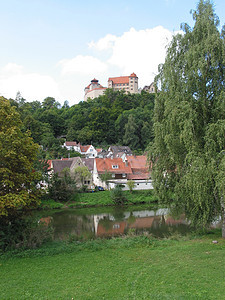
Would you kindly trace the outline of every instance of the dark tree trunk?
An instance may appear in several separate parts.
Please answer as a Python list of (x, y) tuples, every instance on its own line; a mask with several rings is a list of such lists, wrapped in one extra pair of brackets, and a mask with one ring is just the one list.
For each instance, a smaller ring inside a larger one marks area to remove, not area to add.
[(225, 238), (225, 205), (223, 201), (221, 202), (222, 210), (221, 216), (222, 218), (222, 238)]

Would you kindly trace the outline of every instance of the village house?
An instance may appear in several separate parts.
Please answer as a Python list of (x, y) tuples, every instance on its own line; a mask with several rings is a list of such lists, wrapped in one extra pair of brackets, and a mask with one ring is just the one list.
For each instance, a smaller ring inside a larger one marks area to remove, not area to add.
[[(153, 189), (152, 182), (150, 174), (146, 156), (125, 156), (124, 158), (111, 156), (110, 158), (96, 158), (94, 164), (93, 179), (93, 183), (98, 186), (103, 186), (104, 188), (113, 188), (117, 185), (122, 185), (124, 190), (128, 190), (127, 181), (129, 180), (133, 180), (135, 184), (134, 190)], [(112, 174), (112, 178), (108, 180), (108, 187), (106, 183), (102, 181), (101, 176), (106, 172)]]
[(110, 173), (112, 177), (108, 182), (108, 187), (110, 188), (114, 188), (116, 184), (125, 184), (127, 181), (128, 174), (132, 174), (132, 170), (131, 169), (128, 165), (128, 163), (123, 162), (121, 158), (116, 158), (110, 157), (112, 158), (95, 158), (93, 176), (93, 181), (96, 186), (102, 186), (107, 189), (107, 184), (103, 181), (101, 179), (101, 175), (102, 175), (106, 172)]
[(117, 157), (122, 157), (120, 158), (130, 155), (132, 155), (132, 152), (129, 146), (121, 146), (111, 145), (108, 150), (109, 153), (108, 156), (113, 156), (114, 158)]
[(149, 93), (155, 93), (155, 91), (154, 82), (153, 82), (148, 86), (143, 86), (145, 87), (141, 90), (143, 90)]
[[(92, 160), (90, 163), (89, 159), (77, 157), (72, 157), (74, 158), (64, 159), (60, 159), (52, 160), (51, 163), (52, 172), (56, 173), (61, 177), (65, 176), (64, 175), (65, 170), (68, 169), (70, 173), (71, 177), (75, 177), (75, 170), (79, 167), (84, 167), (88, 168), (90, 174), (91, 175), (86, 177), (88, 178), (84, 178), (84, 185), (86, 185), (88, 189), (92, 189), (93, 187), (92, 172), (93, 174), (93, 158), (90, 160)], [(82, 181), (81, 183), (78, 179), (76, 183), (79, 189), (82, 185)]]
[[(127, 160), (129, 165), (130, 165), (132, 172), (132, 174), (128, 176), (128, 180), (133, 180), (135, 184), (134, 190), (138, 190), (153, 189), (152, 181), (147, 160), (147, 158), (144, 154), (140, 156), (127, 156), (125, 160)], [(129, 189), (127, 188), (129, 187), (125, 186), (125, 190)]]
[(64, 146), (67, 150), (71, 150), (75, 151), (80, 152), (80, 144), (76, 142), (72, 141), (65, 141), (63, 145), (63, 148)]
[(63, 144), (62, 148), (63, 147), (67, 148), (67, 150), (72, 150), (76, 151), (81, 154), (85, 156), (87, 158), (93, 158), (97, 156), (97, 154), (103, 149), (94, 149), (96, 148), (92, 145), (82, 145), (79, 143), (72, 141), (67, 141)]

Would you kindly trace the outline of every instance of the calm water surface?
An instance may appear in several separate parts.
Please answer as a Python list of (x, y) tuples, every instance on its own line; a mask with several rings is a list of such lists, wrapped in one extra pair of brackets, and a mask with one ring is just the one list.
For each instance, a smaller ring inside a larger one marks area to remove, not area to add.
[(105, 208), (68, 209), (56, 211), (48, 215), (46, 215), (41, 218), (46, 224), (51, 223), (54, 228), (55, 240), (64, 240), (71, 236), (88, 238), (99, 237), (106, 237), (122, 235), (126, 234), (131, 231), (137, 233), (147, 232), (152, 234), (153, 236), (160, 237), (168, 236), (175, 233), (184, 234), (190, 231), (189, 224), (184, 215), (181, 215), (178, 219), (174, 219), (170, 214), (169, 209), (155, 208), (151, 208), (144, 206), (140, 206), (124, 208), (119, 207)]

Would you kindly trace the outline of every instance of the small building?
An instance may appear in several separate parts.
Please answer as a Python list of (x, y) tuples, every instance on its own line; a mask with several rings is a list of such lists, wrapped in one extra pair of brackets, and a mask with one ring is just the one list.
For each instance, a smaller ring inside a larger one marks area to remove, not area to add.
[[(52, 160), (52, 168), (53, 172), (58, 174), (60, 178), (64, 176), (65, 169), (68, 169), (71, 176), (73, 179), (75, 176), (75, 170), (79, 167), (87, 167), (91, 175), (86, 178), (84, 178), (84, 185), (86, 185), (88, 189), (92, 189), (93, 187), (92, 177), (93, 167), (93, 161), (88, 161), (79, 157), (74, 157), (69, 159), (63, 160)], [(82, 185), (82, 182), (76, 180), (76, 184), (79, 189)]]
[(94, 149), (96, 148), (92, 145), (82, 145), (73, 141), (66, 141), (63, 145), (62, 147), (66, 147), (68, 151), (69, 150), (73, 150), (76, 151), (81, 154), (85, 156), (87, 158), (93, 158), (97, 156), (98, 152), (99, 152), (103, 149)]
[(79, 152), (80, 152), (80, 144), (74, 141), (65, 141), (64, 145), (63, 143), (63, 147), (64, 147), (68, 150), (73, 150)]
[(144, 86), (143, 90), (149, 93), (155, 93), (155, 89), (154, 82), (153, 82), (148, 86)]
[(128, 92), (132, 94), (134, 93), (138, 93), (138, 78), (136, 74), (134, 73), (133, 73), (129, 76), (111, 77), (108, 80), (108, 88), (111, 88), (117, 91), (120, 90), (124, 90), (127, 94)]
[(117, 183), (125, 184), (127, 181), (128, 175), (132, 175), (132, 171), (129, 165), (125, 162), (123, 162), (121, 158), (116, 158), (110, 157), (112, 158), (96, 158), (94, 163), (93, 180), (94, 184), (97, 186), (102, 186), (106, 188), (106, 184), (101, 179), (101, 175), (102, 175), (106, 172), (110, 173), (111, 174), (111, 178), (109, 181), (109, 188), (114, 188)]
[(84, 97), (84, 101), (87, 101), (88, 98), (93, 99), (99, 97), (101, 95), (103, 95), (106, 89), (106, 88), (99, 84), (98, 80), (94, 78), (91, 82), (87, 87), (86, 86), (84, 90), (85, 94)]
[(123, 157), (124, 154), (128, 156), (133, 154), (132, 153), (132, 152), (129, 146), (123, 146), (111, 145), (108, 150), (109, 153), (108, 156), (112, 156), (111, 155), (115, 158), (116, 157)]

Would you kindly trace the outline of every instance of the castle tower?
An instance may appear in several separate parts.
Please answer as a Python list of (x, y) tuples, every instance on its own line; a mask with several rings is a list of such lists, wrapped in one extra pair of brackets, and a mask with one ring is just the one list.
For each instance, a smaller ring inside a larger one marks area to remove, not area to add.
[(129, 91), (131, 94), (134, 93), (138, 93), (138, 78), (136, 74), (134, 73), (132, 73), (129, 77)]

